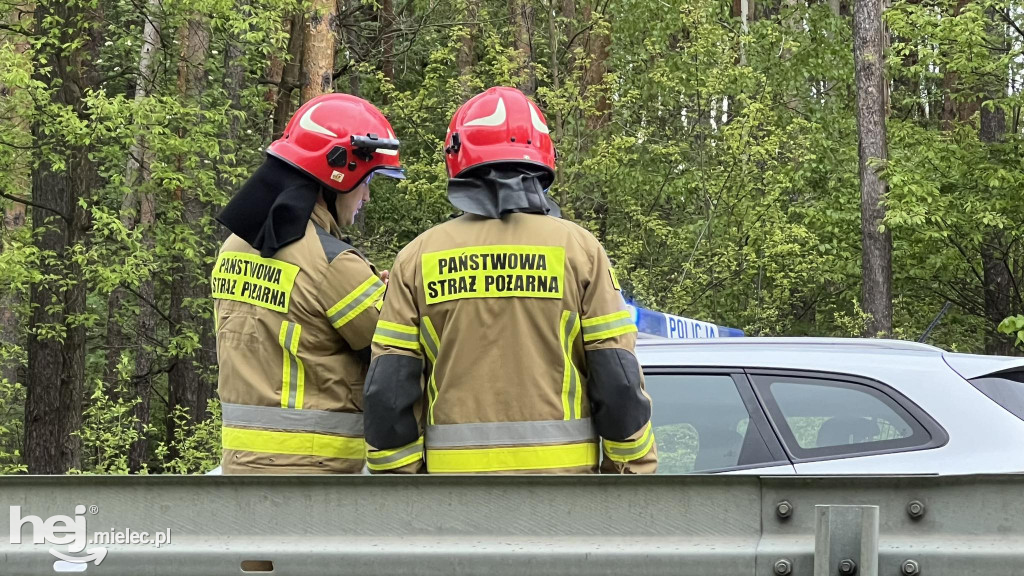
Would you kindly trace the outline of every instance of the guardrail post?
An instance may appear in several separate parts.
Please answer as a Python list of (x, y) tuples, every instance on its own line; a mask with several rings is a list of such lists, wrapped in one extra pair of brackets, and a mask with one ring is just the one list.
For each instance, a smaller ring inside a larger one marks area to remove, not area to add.
[(814, 563), (814, 576), (878, 576), (879, 506), (816, 505), (816, 514)]

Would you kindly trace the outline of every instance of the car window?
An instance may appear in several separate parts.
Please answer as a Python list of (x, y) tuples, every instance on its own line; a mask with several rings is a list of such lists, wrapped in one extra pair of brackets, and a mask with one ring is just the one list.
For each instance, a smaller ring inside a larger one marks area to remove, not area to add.
[(1024, 421), (1024, 371), (1015, 371), (995, 374), (970, 380), (975, 387), (999, 405)]
[(786, 446), (794, 456), (801, 458), (839, 456), (923, 446), (929, 443), (931, 436), (913, 416), (890, 397), (876, 388), (851, 382), (821, 378), (768, 375), (754, 375), (752, 378)]
[(678, 474), (720, 470), (772, 463), (773, 459), (755, 426), (749, 425), (749, 415), (732, 377), (726, 374), (703, 375), (687, 374), (650, 374), (645, 376), (647, 390), (652, 398), (653, 411), (652, 420), (659, 459), (658, 474)]

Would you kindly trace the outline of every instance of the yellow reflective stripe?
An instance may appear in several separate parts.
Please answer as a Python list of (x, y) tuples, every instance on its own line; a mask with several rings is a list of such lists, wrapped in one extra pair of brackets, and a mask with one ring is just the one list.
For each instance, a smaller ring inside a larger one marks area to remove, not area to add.
[(218, 257), (211, 274), (211, 290), (213, 299), (237, 301), (284, 313), (288, 312), (291, 291), (300, 268), (294, 264), (270, 258), (263, 258), (257, 255), (238, 252), (223, 252)]
[(630, 321), (630, 325), (625, 325), (600, 332), (587, 335), (583, 338), (587, 342), (591, 342), (597, 340), (606, 339), (625, 334), (637, 332), (637, 326)]
[(387, 321), (381, 320), (377, 324), (378, 329), (382, 327), (397, 332), (415, 337), (417, 337), (419, 332), (415, 327)]
[(583, 320), (583, 336), (585, 342), (591, 342), (597, 340), (609, 338), (619, 335), (638, 331), (633, 321), (631, 313), (627, 311), (621, 311), (610, 314)]
[(421, 272), (425, 299), (427, 305), (467, 298), (521, 297), (562, 299), (564, 288), (565, 249), (559, 246), (516, 245), (488, 245), (467, 247), (421, 254)]
[(396, 469), (412, 463), (422, 459), (423, 455), (422, 447), (425, 439), (422, 436), (414, 442), (399, 448), (388, 450), (367, 450), (367, 467), (372, 470), (382, 471)]
[(641, 458), (650, 452), (654, 444), (654, 437), (651, 425), (648, 423), (644, 432), (639, 439), (633, 441), (619, 442), (607, 440), (603, 440), (605, 454), (612, 460), (618, 462), (629, 462)]
[(595, 442), (569, 445), (537, 446), (453, 450), (427, 449), (427, 465), (429, 473), (458, 473), (553, 469), (589, 466), (596, 466), (598, 462), (598, 451)]
[(417, 328), (382, 320), (377, 323), (372, 341), (384, 345), (388, 345), (418, 351), (420, 347)]
[(561, 317), (559, 335), (562, 347), (564, 367), (563, 371), (562, 394), (563, 420), (567, 420), (579, 418), (582, 407), (581, 383), (578, 371), (572, 361), (571, 355), (572, 345), (580, 329), (579, 317), (576, 313), (564, 310)]
[(584, 319), (582, 323), (585, 328), (588, 328), (600, 324), (602, 324), (625, 318), (631, 318), (631, 315), (629, 311), (619, 311), (614, 313), (596, 317)]
[(301, 409), (304, 395), (304, 365), (297, 355), (302, 326), (291, 322), (283, 322), (279, 334), (279, 340), (283, 353), (281, 408)]
[(615, 273), (614, 268), (609, 267), (609, 272), (611, 279), (612, 285), (615, 290), (621, 291), (621, 288)]
[(437, 399), (438, 393), (435, 376), (436, 365), (436, 361), (439, 354), (440, 341), (436, 331), (429, 317), (425, 316), (421, 318), (420, 337), (420, 341), (427, 356), (431, 363), (431, 372), (428, 384), (428, 424), (434, 424), (434, 419), (433, 410)]
[(380, 297), (374, 304), (374, 308), (379, 312), (381, 311), (384, 303), (384, 299)]
[(224, 449), (269, 453), (303, 455), (360, 460), (365, 458), (365, 444), (362, 438), (331, 436), (322, 434), (285, 432), (224, 427), (222, 431), (222, 443)]
[(366, 309), (375, 303), (383, 294), (386, 287), (377, 277), (371, 276), (327, 311), (327, 315), (334, 328), (339, 328), (353, 319)]

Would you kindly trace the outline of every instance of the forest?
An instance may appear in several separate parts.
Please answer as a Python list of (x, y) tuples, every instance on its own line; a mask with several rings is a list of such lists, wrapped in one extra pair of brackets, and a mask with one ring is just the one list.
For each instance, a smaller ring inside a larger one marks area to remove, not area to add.
[(884, 337), (923, 341), (953, 351), (1013, 355), (1024, 342), (1024, 4), (1016, 0), (19, 0), (0, 0), (0, 278), (0, 474), (200, 473), (217, 465), (220, 456), (216, 350), (209, 286), (210, 269), (226, 232), (213, 218), (257, 166), (298, 105), (324, 92), (346, 92), (371, 100), (388, 116), (400, 140), (407, 181), (374, 180), (371, 202), (348, 234), (383, 270), (406, 243), (455, 212), (447, 200), (442, 142), (450, 117), (464, 100), (493, 85), (516, 86), (535, 99), (547, 117), (558, 153), (558, 175), (550, 192), (567, 218), (591, 230), (605, 245), (628, 300), (648, 308), (743, 329), (748, 336)]

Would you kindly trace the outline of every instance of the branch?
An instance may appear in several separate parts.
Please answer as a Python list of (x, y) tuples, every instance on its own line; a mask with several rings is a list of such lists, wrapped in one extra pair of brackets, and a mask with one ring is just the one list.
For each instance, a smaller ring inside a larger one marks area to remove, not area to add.
[(1024, 32), (1009, 14), (1001, 11), (999, 13), (1003, 20), (1012, 28), (1024, 39)]
[(2, 30), (30, 38), (34, 38), (38, 36), (31, 33), (25, 28), (20, 26), (16, 26), (5, 24), (0, 24), (0, 30)]
[(12, 195), (2, 191), (0, 191), (0, 197), (28, 206), (50, 212), (57, 215), (63, 219), (69, 226), (72, 222), (70, 217), (55, 209), (34, 202), (30, 200)]
[(121, 287), (138, 298), (152, 309), (171, 326), (177, 325), (165, 314), (157, 307), (155, 303), (144, 297), (136, 291), (126, 284), (121, 283)]

